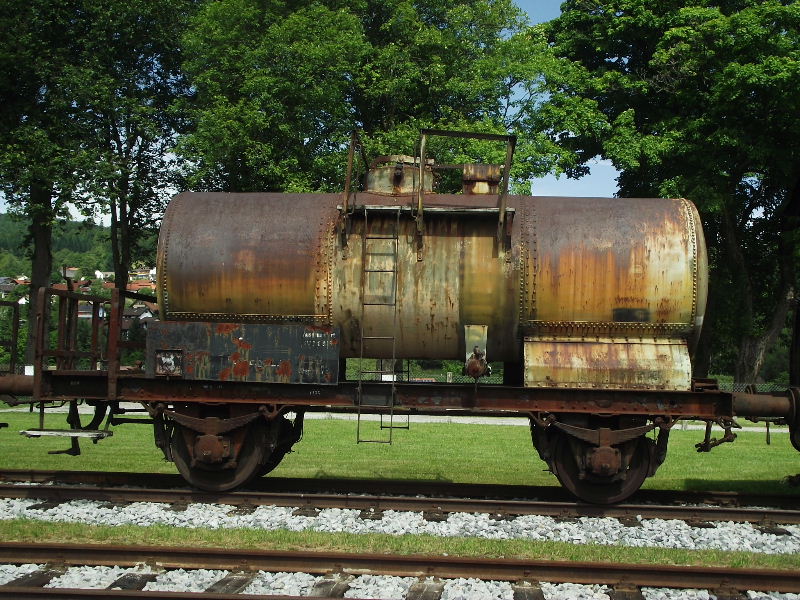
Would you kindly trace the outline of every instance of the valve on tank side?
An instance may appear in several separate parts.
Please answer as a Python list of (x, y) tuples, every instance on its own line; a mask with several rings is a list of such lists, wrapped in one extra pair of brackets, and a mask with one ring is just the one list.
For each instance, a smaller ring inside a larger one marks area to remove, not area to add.
[(481, 377), (487, 377), (491, 375), (491, 367), (487, 362), (485, 356), (485, 351), (483, 351), (476, 345), (474, 348), (472, 353), (466, 362), (464, 369), (464, 374), (474, 378), (476, 380)]

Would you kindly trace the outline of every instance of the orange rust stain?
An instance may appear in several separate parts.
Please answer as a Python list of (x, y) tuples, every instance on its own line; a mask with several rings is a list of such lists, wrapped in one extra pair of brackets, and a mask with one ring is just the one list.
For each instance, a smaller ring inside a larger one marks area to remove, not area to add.
[(240, 360), (240, 353), (238, 352), (234, 352), (230, 357), (231, 362), (235, 362), (234, 363)]
[(249, 343), (241, 339), (236, 339), (238, 340), (234, 340), (235, 345), (239, 348), (243, 350), (248, 350), (252, 349), (252, 344)]
[(287, 360), (282, 360), (280, 364), (277, 369), (277, 375), (287, 377), (291, 377), (293, 372), (291, 363)]
[(233, 375), (236, 377), (244, 378), (248, 375), (249, 369), (249, 365), (248, 361), (237, 361), (233, 368)]
[(331, 326), (308, 325), (305, 327), (305, 331), (331, 333)]
[(239, 328), (239, 324), (227, 323), (221, 323), (217, 325), (217, 334), (226, 335), (230, 334), (234, 331)]
[(222, 369), (220, 372), (219, 377), (221, 381), (226, 381), (230, 379), (231, 373), (231, 369), (229, 368), (225, 368), (227, 369)]

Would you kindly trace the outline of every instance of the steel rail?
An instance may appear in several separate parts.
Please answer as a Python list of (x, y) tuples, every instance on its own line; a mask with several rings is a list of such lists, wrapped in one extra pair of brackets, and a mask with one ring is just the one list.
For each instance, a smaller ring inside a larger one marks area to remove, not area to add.
[(320, 575), (343, 574), (355, 575), (374, 574), (410, 577), (467, 578), (516, 582), (527, 581), (559, 583), (566, 582), (588, 584), (627, 585), (680, 588), (755, 590), (800, 593), (800, 579), (795, 571), (786, 570), (709, 567), (581, 562), (418, 555), (355, 554), (328, 552), (285, 552), (262, 550), (235, 550), (219, 548), (187, 548), (54, 544), (0, 543), (0, 561), (13, 564), (40, 563), (65, 565), (128, 566), (147, 564), (162, 569), (181, 568), (225, 569), (231, 571), (306, 572)]
[[(0, 598), (10, 598), (16, 600), (36, 600), (40, 599), (57, 600), (83, 600), (87, 598), (117, 598), (121, 599), (130, 598), (138, 600), (230, 600), (234, 598), (238, 600), (264, 600), (265, 596), (261, 595), (216, 593), (206, 592), (173, 592), (129, 590), (86, 589), (50, 588), (9, 587), (0, 586)], [(280, 595), (268, 595), (269, 600), (308, 600), (308, 597)], [(315, 600), (341, 600), (341, 597), (315, 597)]]
[(337, 493), (238, 492), (214, 493), (175, 489), (154, 489), (111, 487), (81, 487), (57, 485), (40, 486), (0, 484), (0, 497), (13, 498), (28, 498), (52, 502), (65, 502), (78, 499), (116, 503), (151, 502), (184, 505), (195, 503), (218, 504), (237, 506), (261, 506), (270, 505), (311, 509), (340, 508), (378, 513), (386, 510), (437, 513), (487, 513), (503, 519), (523, 515), (541, 515), (559, 518), (586, 517), (612, 517), (636, 521), (638, 519), (673, 519), (704, 522), (725, 521), (771, 526), (778, 524), (800, 524), (800, 510), (705, 506), (665, 506), (642, 504), (594, 505), (570, 502), (546, 501), (374, 495), (353, 495)]
[[(581, 506), (595, 506), (573, 501), (566, 491), (556, 486), (537, 486), (423, 481), (364, 479), (335, 479), (264, 477), (250, 482), (243, 492), (266, 492), (317, 493), (322, 490), (332, 493), (374, 495), (422, 495), (434, 497), (484, 498), (489, 499), (529, 499), (559, 502)], [(0, 469), (0, 482), (59, 483), (106, 487), (131, 485), (161, 489), (181, 489), (187, 492), (191, 489), (183, 478), (178, 474), (97, 471), (70, 471), (52, 470)], [(706, 504), (727, 507), (744, 507), (751, 506), (794, 509), (800, 508), (800, 488), (797, 494), (756, 494), (731, 491), (664, 490), (644, 489), (637, 492), (633, 497), (639, 504)]]

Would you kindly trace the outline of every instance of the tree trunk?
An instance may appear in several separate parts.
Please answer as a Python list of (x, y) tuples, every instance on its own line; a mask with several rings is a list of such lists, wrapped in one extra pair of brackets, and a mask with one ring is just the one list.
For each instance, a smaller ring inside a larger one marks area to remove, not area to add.
[(746, 335), (742, 339), (736, 365), (735, 382), (755, 383), (767, 352), (774, 343), (780, 332), (786, 325), (789, 311), (794, 303), (796, 274), (795, 259), (796, 251), (795, 234), (800, 225), (800, 180), (799, 178), (774, 216), (779, 228), (779, 235), (777, 244), (780, 279), (780, 288), (770, 324), (760, 336)]
[(122, 290), (127, 289), (129, 268), (130, 268), (130, 252), (127, 246), (129, 242), (127, 216), (127, 212), (121, 209), (124, 204), (124, 200), (120, 199), (113, 199), (110, 204), (111, 211), (110, 234), (110, 238), (112, 249), (112, 257), (115, 276), (115, 287)]
[(39, 288), (49, 287), (52, 268), (52, 224), (54, 219), (52, 201), (52, 184), (40, 182), (31, 185), (30, 191), (29, 210), (30, 217), (29, 234), (30, 240), (33, 246), (32, 259), (32, 268), (30, 286), (28, 312), (28, 337), (25, 353), (25, 364), (33, 364), (36, 341), (36, 308)]
[(796, 298), (793, 307), (792, 333), (789, 357), (789, 386), (796, 387), (800, 386), (800, 314), (797, 313), (800, 311), (800, 304)]
[(785, 324), (793, 297), (793, 289), (782, 297), (775, 309), (770, 327), (761, 336), (743, 336), (736, 362), (735, 383), (755, 383), (764, 361), (767, 351), (771, 348)]

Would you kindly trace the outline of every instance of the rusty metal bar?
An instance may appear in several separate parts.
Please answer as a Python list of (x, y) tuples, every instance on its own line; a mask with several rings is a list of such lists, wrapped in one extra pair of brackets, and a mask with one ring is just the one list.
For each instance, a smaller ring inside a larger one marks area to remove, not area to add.
[(419, 152), (419, 172), (417, 185), (418, 189), (418, 196), (416, 220), (417, 230), (417, 234), (421, 236), (423, 229), (423, 217), (424, 191), (424, 181), (426, 158), (426, 148), (427, 136), (430, 130), (423, 129), (420, 133)]
[(438, 136), (465, 139), (473, 139), (506, 142), (506, 155), (503, 173), (503, 183), (498, 196), (497, 206), (499, 214), (498, 219), (497, 236), (498, 246), (502, 242), (505, 235), (505, 231), (507, 196), (510, 179), (510, 170), (517, 139), (515, 135), (495, 134), (455, 131), (434, 129), (421, 129), (420, 134), (420, 156), (417, 209), (417, 233), (421, 238), (423, 231), (424, 168), (426, 161), (426, 142), (428, 136)]
[(45, 358), (44, 350), (49, 344), (47, 333), (50, 314), (49, 295), (46, 288), (40, 288), (37, 292), (35, 325), (36, 337), (36, 341), (34, 351), (34, 381), (32, 399), (39, 404), (39, 428), (44, 430), (44, 402), (42, 398), (42, 392), (44, 364)]
[(498, 209), (499, 209), (497, 234), (498, 248), (503, 248), (502, 242), (505, 235), (506, 209), (507, 201), (507, 197), (510, 179), (510, 170), (517, 139), (515, 135), (505, 136), (507, 143), (507, 150), (503, 173), (503, 184), (498, 199)]
[(7, 394), (15, 396), (29, 396), (33, 394), (34, 386), (34, 376), (29, 375), (11, 374), (0, 376), (0, 394)]
[(794, 416), (797, 407), (793, 407), (793, 400), (786, 395), (782, 396), (777, 396), (761, 394), (755, 394), (732, 392), (733, 407), (734, 415), (745, 417), (779, 417), (790, 418)]
[(102, 352), (99, 346), (99, 328), (101, 324), (100, 317), (100, 311), (101, 305), (96, 302), (92, 302), (92, 318), (91, 350), (94, 355), (93, 362), (96, 364), (99, 359), (102, 358)]
[[(124, 298), (121, 297), (121, 290), (116, 287), (112, 289), (111, 307), (107, 345), (108, 375), (107, 390), (106, 396), (110, 402), (116, 400), (118, 396), (118, 388), (117, 383), (120, 366), (120, 354), (119, 339), (121, 331), (124, 308)], [(119, 306), (122, 302), (122, 308)]]
[(354, 130), (351, 135), (350, 146), (349, 144), (347, 167), (345, 183), (342, 201), (342, 214), (347, 216), (349, 207), (350, 190), (352, 181), (352, 177), (355, 149), (356, 145), (361, 145), (360, 139), (356, 130)]
[[(500, 386), (476, 386), (468, 384), (410, 384), (396, 383), (398, 408), (420, 412), (443, 413), (449, 410), (466, 409), (477, 414), (486, 411), (507, 411), (522, 415), (532, 412), (571, 413), (606, 413), (610, 405), (615, 407), (615, 414), (666, 416), (674, 418), (697, 418), (715, 420), (721, 417), (732, 417), (731, 395), (727, 393), (584, 389), (564, 388), (520, 388)], [(355, 409), (357, 402), (357, 382), (341, 383), (337, 386), (317, 386), (306, 384), (276, 384), (253, 382), (200, 382), (175, 379), (147, 379), (138, 374), (116, 374), (109, 369), (107, 385), (114, 385), (116, 397), (110, 399), (137, 402), (229, 402), (245, 404), (268, 404), (280, 407), (305, 406), (329, 406)], [(64, 400), (74, 398), (76, 388), (81, 390), (80, 397), (104, 400), (108, 394), (102, 372), (67, 373), (46, 372), (47, 400)], [(362, 382), (364, 393), (385, 395), (388, 384)]]
[(615, 584), (621, 582), (658, 587), (695, 588), (728, 588), (800, 592), (800, 580), (794, 570), (724, 568), (720, 567), (696, 567), (681, 565), (637, 565), (606, 562), (595, 563), (522, 559), (491, 559), (484, 557), (449, 557), (422, 555), (359, 554), (327, 552), (292, 552), (286, 551), (120, 546), (99, 545), (2, 543), (0, 547), (0, 560), (13, 563), (56, 563), (68, 565), (117, 565), (128, 566), (155, 561), (163, 568), (209, 568), (233, 570), (296, 571), (315, 573), (378, 573), (388, 575), (449, 578), (470, 577), (510, 581), (522, 579), (556, 582)]

